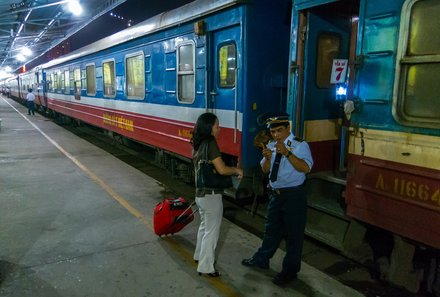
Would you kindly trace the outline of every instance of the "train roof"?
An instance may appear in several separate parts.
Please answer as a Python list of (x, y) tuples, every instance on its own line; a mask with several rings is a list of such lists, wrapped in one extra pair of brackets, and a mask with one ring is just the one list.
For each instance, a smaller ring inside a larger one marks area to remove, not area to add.
[(105, 49), (152, 33), (170, 27), (207, 15), (227, 7), (232, 6), (238, 3), (245, 2), (245, 0), (196, 0), (181, 7), (162, 13), (144, 21), (132, 27), (125, 29), (114, 34), (99, 40), (59, 58), (53, 60), (37, 67), (38, 68), (47, 68), (87, 55), (98, 52)]

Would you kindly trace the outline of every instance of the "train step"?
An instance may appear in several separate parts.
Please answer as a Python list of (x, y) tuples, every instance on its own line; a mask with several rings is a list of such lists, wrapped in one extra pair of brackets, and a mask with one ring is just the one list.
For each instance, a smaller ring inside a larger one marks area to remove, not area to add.
[[(345, 215), (345, 205), (344, 194), (346, 182), (345, 177), (329, 172), (318, 172), (318, 173), (309, 174), (307, 184), (308, 216), (305, 233), (309, 236), (334, 248), (347, 255), (359, 252), (359, 249), (364, 249), (364, 244), (363, 240), (366, 230), (363, 225), (353, 220)], [(362, 258), (369, 257), (369, 251), (357, 256)]]

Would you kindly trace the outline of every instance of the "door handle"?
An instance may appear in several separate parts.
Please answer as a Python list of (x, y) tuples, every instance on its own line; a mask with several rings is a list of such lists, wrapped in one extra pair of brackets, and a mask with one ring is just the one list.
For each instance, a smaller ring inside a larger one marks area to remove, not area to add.
[(211, 99), (212, 104), (215, 100), (215, 96), (219, 94), (213, 90), (210, 92), (211, 98)]

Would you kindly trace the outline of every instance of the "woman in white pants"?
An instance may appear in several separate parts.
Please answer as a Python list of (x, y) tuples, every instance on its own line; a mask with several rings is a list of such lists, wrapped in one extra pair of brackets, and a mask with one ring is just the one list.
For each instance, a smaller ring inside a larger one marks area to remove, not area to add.
[[(215, 255), (215, 251), (219, 237), (223, 211), (222, 194), (222, 190), (215, 190), (203, 188), (199, 188), (196, 182), (196, 203), (199, 209), (201, 221), (198, 232), (194, 260), (199, 263), (197, 270), (200, 275), (205, 274), (211, 277), (217, 277), (221, 274), (214, 269)], [(205, 113), (199, 116), (194, 129), (191, 142), (193, 146), (193, 161), (196, 172), (199, 170), (198, 166), (200, 160), (206, 158), (205, 154), (207, 153), (207, 157), (214, 166), (217, 172), (222, 175), (237, 175), (240, 179), (244, 172), (239, 168), (226, 166), (221, 157), (221, 154), (216, 139), (220, 131), (218, 117), (212, 113)]]

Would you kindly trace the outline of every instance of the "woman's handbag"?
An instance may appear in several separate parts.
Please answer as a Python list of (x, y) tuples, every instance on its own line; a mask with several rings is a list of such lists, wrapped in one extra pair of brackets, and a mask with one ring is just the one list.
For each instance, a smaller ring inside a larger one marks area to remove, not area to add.
[(198, 163), (198, 169), (196, 172), (196, 178), (197, 188), (221, 189), (232, 187), (232, 177), (228, 175), (224, 175), (218, 174), (216, 170), (214, 165), (209, 161), (208, 154), (208, 142), (205, 142), (204, 154)]

